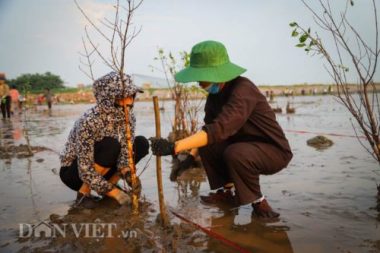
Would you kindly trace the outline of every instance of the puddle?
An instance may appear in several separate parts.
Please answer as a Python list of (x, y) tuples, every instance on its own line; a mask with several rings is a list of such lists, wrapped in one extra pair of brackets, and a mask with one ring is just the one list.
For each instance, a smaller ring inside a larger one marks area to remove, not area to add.
[[(204, 170), (197, 168), (186, 171), (174, 182), (170, 181), (171, 167), (171, 157), (162, 157), (164, 194), (167, 208), (234, 243), (239, 247), (250, 252), (380, 252), (380, 215), (378, 209), (376, 182), (380, 182), (379, 167), (359, 144), (355, 138), (328, 136), (335, 144), (328, 149), (317, 151), (305, 143), (316, 134), (285, 132), (294, 150), (294, 158), (286, 169), (275, 175), (261, 177), (262, 190), (274, 208), (281, 213), (280, 221), (265, 224), (251, 217), (252, 208), (248, 205), (233, 210), (201, 204), (199, 196), (210, 192)], [(48, 251), (73, 252), (155, 252), (164, 250), (168, 252), (238, 252), (237, 249), (209, 236), (170, 213), (171, 229), (162, 230), (155, 220), (159, 211), (155, 165), (155, 157), (146, 156), (137, 166), (138, 174), (147, 166), (141, 177), (143, 187), (140, 217), (131, 216), (129, 207), (118, 207), (105, 198), (99, 209), (90, 212), (70, 209), (76, 194), (63, 185), (58, 177), (59, 167), (58, 154), (62, 149), (73, 123), (90, 105), (55, 105), (50, 116), (44, 107), (38, 107), (32, 112), (28, 112), (27, 117), (15, 118), (8, 122), (0, 121), (1, 155), (4, 148), (15, 147), (25, 144), (23, 129), (27, 128), (32, 147), (44, 147), (31, 157), (22, 158), (12, 155), (0, 160), (0, 197), (1, 201), (0, 232), (0, 252), (44, 252)], [(295, 115), (275, 114), (284, 129), (305, 130), (316, 133), (336, 133), (354, 135), (347, 112), (329, 96), (319, 97), (294, 97), (297, 110)], [(115, 224), (114, 233), (128, 230), (137, 232), (137, 239), (113, 237), (87, 238), (82, 235), (78, 239), (73, 231), (68, 231), (66, 237), (46, 238), (20, 238), (20, 224), (39, 225), (42, 221), (50, 224)], [(137, 121), (137, 135), (151, 136), (155, 134), (154, 123), (153, 102), (138, 102), (135, 106)], [(171, 127), (172, 104), (165, 101), (165, 111), (161, 114), (163, 136), (167, 136)], [(285, 108), (287, 98), (276, 98), (278, 105)]]

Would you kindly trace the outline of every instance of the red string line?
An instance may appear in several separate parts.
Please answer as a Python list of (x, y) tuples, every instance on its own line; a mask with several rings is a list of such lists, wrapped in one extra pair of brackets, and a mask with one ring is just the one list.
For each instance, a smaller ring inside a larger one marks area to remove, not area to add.
[(251, 252), (243, 248), (237, 244), (232, 241), (229, 240), (221, 235), (214, 232), (209, 229), (205, 228), (198, 224), (189, 220), (182, 216), (171, 210), (170, 210), (172, 214), (184, 221), (191, 224), (197, 228), (201, 230), (211, 237), (220, 241), (226, 245), (231, 247), (232, 248), (233, 248), (239, 252), (244, 253), (251, 253)]

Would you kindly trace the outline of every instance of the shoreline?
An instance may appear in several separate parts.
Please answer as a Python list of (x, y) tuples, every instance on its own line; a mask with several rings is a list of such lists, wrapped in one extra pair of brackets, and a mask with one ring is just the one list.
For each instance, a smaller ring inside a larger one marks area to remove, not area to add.
[[(273, 101), (274, 97), (281, 97), (306, 96), (329, 95), (337, 95), (336, 85), (314, 84), (316, 85), (303, 85), (283, 86), (279, 85), (275, 86), (257, 86), (263, 95), (267, 97), (269, 101)], [(63, 90), (53, 91), (54, 95), (54, 104), (67, 104), (90, 103), (96, 103), (91, 88), (81, 88), (83, 89), (65, 91)], [(169, 88), (159, 88), (155, 89), (152, 88), (148, 89), (144, 89), (144, 93), (138, 95), (135, 102), (142, 101), (150, 101), (153, 96), (157, 96), (161, 101), (168, 101), (173, 100), (171, 92)], [(40, 93), (29, 93), (25, 96), (27, 100), (26, 104), (40, 105), (46, 103)], [(191, 100), (202, 99), (206, 98), (206, 94), (198, 90), (191, 92), (189, 99)], [(357, 85), (348, 85), (352, 93), (357, 92)], [(380, 84), (376, 84), (375, 89), (380, 91)]]

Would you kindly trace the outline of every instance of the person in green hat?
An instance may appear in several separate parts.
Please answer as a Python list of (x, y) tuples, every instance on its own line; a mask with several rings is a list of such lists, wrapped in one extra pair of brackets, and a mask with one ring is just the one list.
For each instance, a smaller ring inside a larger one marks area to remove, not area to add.
[[(193, 46), (190, 57), (190, 66), (182, 70), (175, 75), (176, 81), (185, 83), (190, 82), (198, 82), (200, 87), (206, 90), (208, 94), (205, 106), (205, 112), (204, 125), (200, 131), (191, 136), (174, 143), (162, 138), (151, 138), (153, 155), (175, 155), (183, 151), (192, 149), (191, 155), (195, 153), (193, 149), (198, 149), (211, 189), (217, 191), (206, 196), (201, 196), (201, 200), (205, 203), (213, 203), (226, 202), (232, 204), (243, 205), (251, 203), (253, 207), (253, 215), (262, 218), (275, 218), (280, 215), (272, 209), (261, 191), (259, 179), (259, 175), (270, 175), (278, 172), (287, 166), (293, 155), (291, 149), (282, 129), (276, 120), (275, 115), (265, 97), (249, 79), (241, 76), (246, 70), (230, 61), (226, 48), (222, 43), (215, 41), (204, 41)], [(190, 155), (184, 162), (189, 163), (195, 159)]]

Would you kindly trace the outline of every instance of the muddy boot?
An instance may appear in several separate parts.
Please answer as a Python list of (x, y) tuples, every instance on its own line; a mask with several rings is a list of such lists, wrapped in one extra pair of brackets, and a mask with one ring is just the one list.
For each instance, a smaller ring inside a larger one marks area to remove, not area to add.
[(216, 193), (211, 193), (207, 196), (200, 196), (201, 200), (204, 204), (229, 204), (234, 205), (236, 204), (234, 196), (232, 193), (232, 191), (230, 190), (219, 189)]
[(89, 196), (87, 196), (79, 192), (78, 191), (77, 196), (75, 203), (75, 207), (81, 207), (87, 209), (94, 209), (97, 205), (97, 201), (96, 201), (92, 198)]
[(263, 199), (261, 202), (255, 203), (252, 204), (253, 210), (253, 216), (255, 216), (259, 218), (277, 218), (281, 215), (273, 210), (268, 203), (266, 199)]

